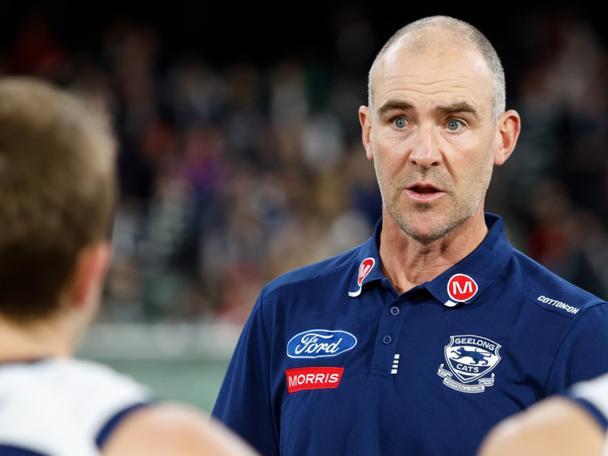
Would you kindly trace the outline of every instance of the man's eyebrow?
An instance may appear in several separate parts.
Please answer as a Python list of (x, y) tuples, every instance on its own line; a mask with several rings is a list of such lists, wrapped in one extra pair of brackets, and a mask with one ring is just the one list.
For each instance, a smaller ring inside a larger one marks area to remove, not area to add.
[(470, 104), (466, 102), (458, 102), (446, 105), (437, 107), (437, 111), (442, 112), (443, 114), (466, 113), (471, 113), (475, 118), (479, 120), (480, 118), (478, 111)]
[[(479, 120), (480, 116), (477, 110), (468, 102), (456, 102), (450, 104), (439, 106), (435, 109), (443, 114), (468, 113), (472, 114), (475, 118)], [(389, 100), (377, 109), (378, 116), (381, 116), (391, 111), (404, 111), (414, 109), (414, 105), (408, 101), (404, 100)]]
[(397, 110), (405, 111), (406, 110), (413, 109), (413, 104), (407, 101), (401, 100), (389, 100), (377, 109), (377, 115), (381, 116), (390, 111)]

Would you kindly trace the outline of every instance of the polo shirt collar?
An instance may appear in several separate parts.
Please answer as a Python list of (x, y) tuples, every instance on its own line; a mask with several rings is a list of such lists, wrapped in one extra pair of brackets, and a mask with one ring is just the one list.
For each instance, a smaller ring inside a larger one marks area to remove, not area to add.
[(466, 257), (439, 276), (423, 285), (438, 301), (449, 307), (453, 307), (459, 303), (469, 304), (479, 297), (485, 289), (492, 285), (503, 270), (512, 254), (513, 248), (506, 238), (504, 232), (504, 224), (502, 218), (494, 214), (485, 213), (485, 221), (488, 228), (488, 233), (480, 245)]
[(367, 286), (370, 283), (382, 280), (385, 276), (382, 271), (382, 265), (379, 252), (381, 227), (383, 225), (381, 217), (376, 224), (371, 237), (365, 242), (359, 246), (356, 258), (358, 266), (357, 272), (351, 283), (348, 294), (351, 298), (358, 297)]
[[(426, 288), (437, 301), (449, 307), (453, 307), (461, 303), (468, 304), (475, 301), (480, 294), (495, 281), (504, 268), (508, 260), (512, 256), (513, 248), (506, 238), (504, 232), (504, 224), (502, 218), (492, 213), (485, 213), (485, 221), (488, 228), (488, 232), (481, 244), (465, 258), (432, 280), (421, 284), (420, 288)], [(381, 218), (376, 225), (372, 237), (359, 247), (358, 257), (359, 265), (357, 277), (353, 278), (349, 292), (349, 297), (358, 297), (371, 283), (385, 278), (379, 253), (381, 225)]]

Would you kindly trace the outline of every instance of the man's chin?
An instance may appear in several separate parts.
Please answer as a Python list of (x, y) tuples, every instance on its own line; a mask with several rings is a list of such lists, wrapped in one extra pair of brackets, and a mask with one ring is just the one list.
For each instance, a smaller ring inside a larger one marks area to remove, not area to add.
[(396, 218), (396, 220), (402, 232), (418, 242), (425, 244), (430, 243), (442, 238), (454, 229), (457, 225), (451, 224), (442, 217), (438, 217), (434, 214), (430, 213), (419, 214)]
[(445, 236), (449, 231), (440, 229), (432, 230), (417, 229), (415, 228), (405, 229), (404, 230), (402, 226), (402, 231), (411, 238), (422, 244), (427, 244), (438, 240)]

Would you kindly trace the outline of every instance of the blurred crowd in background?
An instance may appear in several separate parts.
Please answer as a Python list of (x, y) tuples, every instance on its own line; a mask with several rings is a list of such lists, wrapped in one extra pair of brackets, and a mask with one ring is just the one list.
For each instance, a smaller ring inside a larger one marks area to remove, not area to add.
[[(256, 59), (226, 57), (221, 63), (206, 60), (206, 54), (166, 48), (158, 28), (135, 21), (108, 21), (93, 52), (66, 42), (39, 11), (22, 18), (0, 58), (0, 73), (38, 75), (72, 89), (111, 110), (119, 140), (118, 164), (121, 193), (113, 232), (114, 254), (101, 321), (179, 322), (220, 319), (242, 324), (264, 283), (290, 269), (334, 255), (367, 239), (380, 214), (380, 198), (371, 163), (365, 159), (356, 110), (366, 102), (367, 71), (378, 49), (396, 29), (380, 30), (363, 14), (343, 15), (336, 28), (334, 41), (325, 43), (332, 57), (315, 59), (314, 50), (304, 58), (286, 55), (256, 63)], [(495, 175), (488, 199), (488, 209), (504, 216), (511, 243), (554, 271), (604, 298), (608, 298), (608, 59), (606, 43), (583, 14), (528, 15), (513, 28), (503, 22), (504, 33), (516, 42), (494, 41), (503, 32), (472, 21), (496, 43), (507, 73), (507, 105), (520, 111), (524, 129), (514, 156)], [(400, 25), (417, 18), (403, 16)]]

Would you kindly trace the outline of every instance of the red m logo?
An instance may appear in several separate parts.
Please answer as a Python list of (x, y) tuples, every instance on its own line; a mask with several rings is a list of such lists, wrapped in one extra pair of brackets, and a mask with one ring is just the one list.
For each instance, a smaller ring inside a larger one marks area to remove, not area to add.
[(458, 302), (465, 302), (471, 299), (478, 291), (478, 285), (471, 277), (465, 274), (455, 274), (449, 279), (447, 289), (448, 294), (451, 300)]
[(464, 284), (461, 283), (457, 281), (453, 281), (455, 282), (452, 282), (452, 294), (459, 295), (470, 293), (473, 293), (474, 289), (473, 288), (473, 283), (469, 281), (464, 282)]

